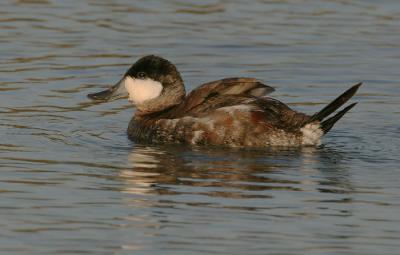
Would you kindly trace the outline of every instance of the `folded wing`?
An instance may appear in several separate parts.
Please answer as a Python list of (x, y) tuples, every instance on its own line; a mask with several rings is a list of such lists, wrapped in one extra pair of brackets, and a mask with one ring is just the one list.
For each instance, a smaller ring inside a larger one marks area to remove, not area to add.
[(231, 95), (239, 95), (257, 97), (261, 97), (271, 93), (276, 89), (264, 84), (259, 80), (252, 78), (227, 78), (207, 83), (200, 86), (187, 95), (184, 106), (185, 111), (189, 111), (194, 108), (202, 104), (206, 101), (212, 98), (224, 95), (228, 96)]

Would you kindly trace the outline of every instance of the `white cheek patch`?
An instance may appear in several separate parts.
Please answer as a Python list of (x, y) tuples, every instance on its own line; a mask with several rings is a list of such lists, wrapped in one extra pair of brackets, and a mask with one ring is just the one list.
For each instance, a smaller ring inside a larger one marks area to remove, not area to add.
[(144, 79), (146, 80), (138, 79), (134, 79), (128, 76), (124, 79), (124, 85), (129, 94), (129, 101), (130, 101), (134, 104), (138, 104), (142, 103), (147, 100), (153, 99), (157, 97), (161, 94), (163, 88), (161, 83), (153, 80), (151, 79)]

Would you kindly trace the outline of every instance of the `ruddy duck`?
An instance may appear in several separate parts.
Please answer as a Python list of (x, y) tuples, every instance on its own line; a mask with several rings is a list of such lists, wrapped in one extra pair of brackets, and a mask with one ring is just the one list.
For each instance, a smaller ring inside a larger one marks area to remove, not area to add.
[(206, 83), (195, 89), (186, 96), (184, 84), (179, 72), (174, 65), (167, 60), (157, 56), (151, 55), (140, 59), (130, 67), (123, 77), (117, 84), (106, 90), (88, 95), (90, 99), (105, 101), (126, 97), (136, 107), (136, 111), (128, 126), (128, 135), (130, 139), (140, 142), (163, 143), (174, 143), (194, 145), (217, 145), (233, 147), (299, 146), (304, 145), (319, 145), (324, 134), (328, 132), (343, 115), (356, 105), (355, 103), (349, 105), (331, 117), (327, 118), (353, 96), (361, 85), (361, 82), (353, 86), (317, 113), (309, 115), (293, 110), (283, 103), (266, 95), (275, 90), (271, 87), (254, 78), (229, 78)]

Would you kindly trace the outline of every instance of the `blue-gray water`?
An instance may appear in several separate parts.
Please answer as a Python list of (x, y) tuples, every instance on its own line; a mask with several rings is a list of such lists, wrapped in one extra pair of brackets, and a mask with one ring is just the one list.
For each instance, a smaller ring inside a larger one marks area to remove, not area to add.
[[(5, 0), (0, 2), (0, 254), (321, 254), (399, 254), (400, 245), (400, 8), (399, 0), (347, 0), (315, 0), (201, 1), (49, 0)], [(140, 146), (128, 140), (125, 131), (133, 110), (125, 100), (95, 105), (86, 98), (86, 94), (97, 91), (117, 81), (133, 61), (146, 54), (159, 54), (177, 65), (189, 90), (204, 82), (232, 76), (256, 77), (277, 88), (273, 96), (306, 113), (314, 113), (352, 84), (363, 80), (364, 86), (353, 100), (360, 103), (326, 136), (323, 147), (283, 150), (241, 151), (205, 148), (193, 149), (176, 146)]]

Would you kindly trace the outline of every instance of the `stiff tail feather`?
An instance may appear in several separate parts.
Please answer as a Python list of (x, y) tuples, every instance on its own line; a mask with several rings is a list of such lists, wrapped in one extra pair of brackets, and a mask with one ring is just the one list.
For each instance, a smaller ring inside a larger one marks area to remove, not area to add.
[(340, 118), (358, 103), (354, 103), (346, 107), (342, 110), (336, 114), (332, 117), (328, 119), (321, 122), (321, 128), (325, 134), (326, 133), (327, 133)]
[(354, 103), (349, 105), (339, 112), (332, 117), (325, 119), (327, 117), (338, 109), (346, 103), (350, 98), (354, 96), (354, 95), (362, 84), (363, 83), (358, 83), (346, 91), (330, 103), (320, 111), (311, 116), (311, 117), (307, 122), (307, 124), (317, 121), (320, 121), (321, 129), (323, 130), (324, 134), (328, 132), (340, 118), (341, 118), (351, 109), (358, 103)]

